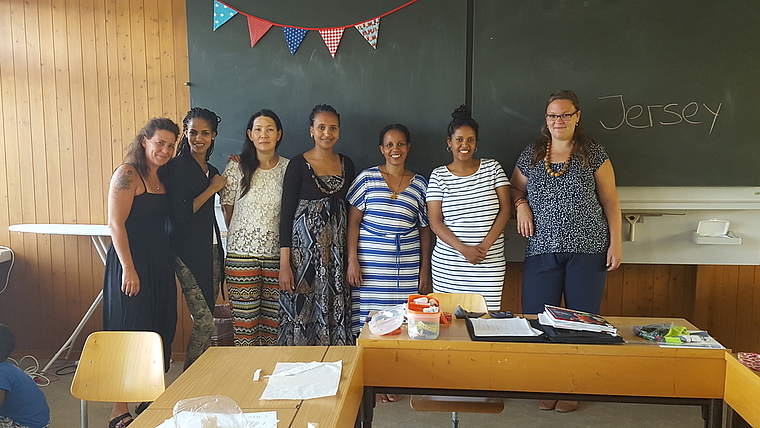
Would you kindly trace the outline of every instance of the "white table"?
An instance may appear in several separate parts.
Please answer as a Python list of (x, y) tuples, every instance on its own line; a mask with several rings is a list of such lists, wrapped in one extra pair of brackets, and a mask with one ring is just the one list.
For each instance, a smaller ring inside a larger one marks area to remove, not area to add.
[[(79, 236), (90, 236), (94, 246), (104, 264), (106, 260), (107, 247), (104, 238), (110, 237), (110, 231), (107, 225), (67, 224), (20, 224), (8, 226), (10, 231), (26, 233)], [(69, 338), (42, 370), (42, 374), (46, 372), (63, 352), (68, 351), (65, 358), (68, 358), (74, 343), (84, 326), (102, 301), (103, 292), (102, 287), (100, 292), (93, 302), (72, 334)]]

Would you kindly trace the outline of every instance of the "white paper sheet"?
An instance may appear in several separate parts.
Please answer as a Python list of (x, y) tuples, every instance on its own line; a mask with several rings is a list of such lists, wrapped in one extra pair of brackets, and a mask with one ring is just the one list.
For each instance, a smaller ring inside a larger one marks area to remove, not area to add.
[(490, 319), (473, 318), (469, 320), (472, 322), (474, 334), (480, 337), (511, 336), (538, 336), (542, 333), (531, 327), (527, 320), (523, 318), (512, 318)]
[(278, 400), (289, 399), (300, 400), (330, 396), (334, 396), (337, 392), (341, 376), (342, 360), (334, 362), (288, 363), (278, 362), (273, 373), (269, 378), (268, 383), (260, 399), (265, 400)]
[[(267, 412), (245, 413), (243, 415), (248, 425), (246, 428), (277, 428), (278, 422), (276, 411), (271, 411)], [(203, 428), (199, 419), (193, 420), (193, 412), (181, 412), (176, 416), (176, 425), (174, 417), (167, 419), (156, 428), (175, 428), (178, 426), (184, 428)], [(228, 426), (232, 427), (234, 425), (225, 425), (226, 421), (231, 421), (230, 415), (214, 415), (208, 415), (216, 418), (219, 428), (223, 428)]]

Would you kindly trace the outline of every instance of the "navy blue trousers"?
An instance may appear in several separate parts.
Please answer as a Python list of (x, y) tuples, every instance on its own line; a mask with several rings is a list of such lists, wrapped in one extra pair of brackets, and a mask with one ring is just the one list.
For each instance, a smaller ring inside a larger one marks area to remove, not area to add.
[(545, 304), (559, 306), (564, 295), (566, 308), (599, 314), (607, 274), (606, 252), (594, 254), (568, 253), (552, 253), (526, 257), (524, 262), (522, 296), (522, 313), (527, 314), (536, 314), (543, 311)]

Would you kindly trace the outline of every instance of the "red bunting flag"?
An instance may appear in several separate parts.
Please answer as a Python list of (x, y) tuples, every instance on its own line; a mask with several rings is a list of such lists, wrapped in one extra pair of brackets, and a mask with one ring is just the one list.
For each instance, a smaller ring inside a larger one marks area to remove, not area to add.
[(371, 20), (355, 25), (355, 27), (373, 48), (376, 49), (377, 43), (377, 38), (379, 30), (380, 17), (375, 19)]
[(345, 29), (344, 27), (338, 28), (320, 29), (319, 32), (323, 39), (332, 57), (334, 58), (338, 47)]
[(251, 46), (253, 48), (256, 44), (272, 26), (272, 24), (266, 21), (260, 19), (253, 16), (248, 15), (247, 18), (250, 38)]

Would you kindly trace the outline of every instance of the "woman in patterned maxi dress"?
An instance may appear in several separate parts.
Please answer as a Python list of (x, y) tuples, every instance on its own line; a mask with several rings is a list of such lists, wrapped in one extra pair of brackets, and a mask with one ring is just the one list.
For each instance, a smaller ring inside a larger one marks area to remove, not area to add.
[(351, 291), (345, 277), (346, 265), (346, 227), (347, 221), (345, 196), (355, 174), (352, 159), (332, 151), (339, 137), (340, 121), (338, 113), (330, 105), (317, 105), (310, 115), (310, 133), (314, 140), (314, 148), (292, 159), (288, 166), (284, 179), (280, 228), (281, 264), (279, 279), (281, 288), (278, 345), (355, 345), (355, 337), (351, 327)]

